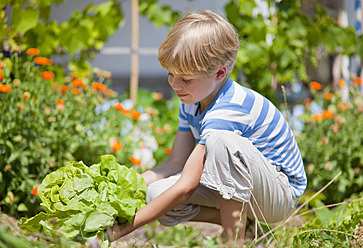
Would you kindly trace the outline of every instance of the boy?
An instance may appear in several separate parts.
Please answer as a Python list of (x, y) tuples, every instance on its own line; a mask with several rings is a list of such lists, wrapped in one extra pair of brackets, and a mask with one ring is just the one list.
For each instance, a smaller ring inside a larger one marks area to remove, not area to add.
[(170, 156), (167, 161), (142, 174), (148, 186), (146, 199), (148, 204), (137, 212), (132, 223), (127, 223), (108, 229), (107, 233), (111, 242), (158, 218), (163, 225), (173, 225), (187, 221), (201, 221), (221, 224), (228, 238), (237, 237), (243, 240), (247, 217), (256, 217), (261, 221), (272, 223), (283, 220), (297, 204), (306, 186), (306, 177), (300, 153), (292, 132), (282, 114), (263, 96), (232, 81), (228, 76), (233, 68), (239, 46), (239, 39), (232, 25), (213, 11), (188, 12), (174, 26), (160, 47), (158, 59), (163, 67), (169, 71), (168, 82), (180, 100), (179, 125)]

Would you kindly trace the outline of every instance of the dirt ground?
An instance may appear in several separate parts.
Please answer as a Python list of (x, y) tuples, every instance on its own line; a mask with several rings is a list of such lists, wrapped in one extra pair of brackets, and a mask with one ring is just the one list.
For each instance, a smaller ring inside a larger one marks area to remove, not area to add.
[[(112, 243), (112, 246), (116, 248), (142, 247), (143, 247), (147, 244), (148, 247), (155, 247), (148, 239), (146, 235), (146, 231), (145, 227), (141, 227), (133, 232), (118, 240)], [(222, 230), (221, 226), (213, 224), (196, 222), (188, 222), (183, 224), (184, 225), (193, 227), (193, 230), (197, 231), (203, 236), (208, 236), (213, 237), (220, 234)], [(0, 215), (0, 222), (4, 228), (10, 228), (15, 235), (19, 235), (20, 231), (17, 225), (18, 220), (14, 218), (4, 214)], [(155, 232), (160, 232), (165, 228), (161, 225), (157, 225)], [(158, 245), (157, 247), (161, 248), (165, 248), (170, 246), (164, 246)]]
[[(145, 227), (141, 227), (133, 232), (118, 240), (112, 243), (113, 247), (117, 248), (140, 247), (144, 247), (145, 244), (149, 243), (150, 247), (156, 247), (151, 244), (145, 234)], [(187, 222), (182, 225), (192, 226), (194, 230), (199, 232), (201, 236), (208, 236), (213, 237), (218, 235), (222, 233), (222, 227), (219, 225), (207, 223), (195, 222)], [(161, 232), (164, 227), (161, 225), (159, 225), (156, 230)], [(166, 246), (158, 245), (157, 248), (168, 248), (172, 246)]]

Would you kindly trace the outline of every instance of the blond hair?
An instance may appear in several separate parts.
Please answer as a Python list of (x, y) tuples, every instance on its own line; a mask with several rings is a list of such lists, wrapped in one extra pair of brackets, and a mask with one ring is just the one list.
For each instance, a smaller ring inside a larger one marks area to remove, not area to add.
[(235, 28), (225, 19), (213, 11), (205, 10), (206, 11), (189, 12), (181, 17), (171, 30), (159, 48), (159, 53), (158, 60), (163, 67), (174, 74), (182, 74), (186, 75), (200, 72), (210, 74), (224, 64), (227, 68), (227, 75), (231, 72), (233, 68), (239, 46), (239, 40)]

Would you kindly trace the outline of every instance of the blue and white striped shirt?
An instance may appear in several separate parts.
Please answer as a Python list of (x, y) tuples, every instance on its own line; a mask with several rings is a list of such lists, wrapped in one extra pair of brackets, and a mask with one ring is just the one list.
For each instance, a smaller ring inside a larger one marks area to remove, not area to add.
[(196, 115), (199, 103), (188, 105), (181, 103), (179, 115), (179, 131), (191, 131), (198, 144), (205, 144), (207, 137), (215, 130), (226, 130), (238, 133), (243, 137), (248, 138), (252, 143), (268, 160), (272, 165), (281, 166), (281, 171), (287, 175), (295, 198), (301, 197), (307, 185), (307, 180), (300, 152), (292, 131), (284, 117), (278, 109), (266, 98), (254, 91), (244, 87), (230, 79), (228, 79), (213, 101), (201, 115)]

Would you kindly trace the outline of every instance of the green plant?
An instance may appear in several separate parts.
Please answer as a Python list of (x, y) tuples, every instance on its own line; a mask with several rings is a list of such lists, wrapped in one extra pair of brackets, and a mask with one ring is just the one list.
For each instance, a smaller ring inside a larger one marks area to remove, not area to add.
[[(316, 82), (312, 82), (310, 87), (314, 98), (306, 101), (306, 112), (300, 117), (305, 121), (305, 125), (302, 131), (297, 138), (300, 149), (305, 162), (308, 179), (308, 190), (316, 191), (331, 180), (336, 175), (340, 172), (342, 173), (333, 184), (328, 187), (323, 193), (326, 199), (322, 199), (326, 204), (339, 202), (350, 196), (363, 190), (363, 176), (361, 172), (363, 169), (363, 155), (362, 151), (363, 141), (363, 97), (358, 88), (361, 83), (361, 79), (357, 78), (353, 80), (353, 86), (349, 87), (348, 91), (340, 87), (335, 91), (329, 92), (329, 89), (322, 90), (320, 84)], [(319, 113), (314, 113), (311, 107), (313, 103), (321, 109)], [(341, 81), (341, 87), (345, 83)]]
[(137, 138), (135, 130), (145, 129), (141, 126), (147, 126), (149, 121), (140, 119), (142, 114), (132, 109), (122, 112), (111, 106), (123, 100), (116, 98), (117, 94), (105, 85), (109, 85), (109, 75), (96, 68), (85, 75), (73, 73), (64, 77), (64, 72), (58, 73), (58, 68), (54, 67), (51, 60), (43, 57), (37, 57), (38, 49), (27, 50), (29, 54), (13, 54), (11, 58), (3, 58), (1, 62), (0, 89), (0, 199), (1, 210), (11, 215), (33, 215), (41, 210), (39, 206), (39, 199), (31, 193), (32, 189), (38, 185), (48, 173), (61, 167), (68, 161), (83, 161), (87, 164), (93, 164), (103, 154), (113, 154), (119, 162), (130, 167), (134, 165), (131, 160), (135, 149), (144, 138), (148, 137), (143, 130)]
[(18, 224), (21, 230), (27, 233), (39, 231), (50, 237), (57, 238), (57, 232), (62, 233), (66, 238), (84, 241), (91, 238), (98, 237), (103, 241), (103, 231), (109, 226), (113, 226), (115, 219), (119, 223), (123, 223), (127, 221), (131, 223), (136, 211), (145, 205), (146, 185), (142, 177), (134, 170), (121, 165), (117, 163), (115, 157), (111, 155), (103, 155), (100, 162), (89, 167), (81, 162), (68, 162), (66, 167), (63, 167), (47, 175), (38, 188), (37, 191), (42, 202), (41, 204), (46, 210), (29, 219), (21, 218)]
[[(11, 1), (7, 0), (0, 3), (0, 11), (1, 15), (0, 24), (0, 40), (2, 41), (0, 46), (3, 52), (8, 47), (10, 47), (10, 52), (25, 50), (32, 47), (36, 47), (40, 49), (42, 56), (48, 57), (51, 55), (65, 55), (72, 56), (70, 67), (71, 71), (76, 66), (81, 72), (88, 71), (91, 67), (87, 60), (95, 56), (95, 52), (101, 49), (103, 45), (108, 39), (118, 29), (123, 17), (121, 5), (117, 1), (113, 0), (105, 1), (98, 5), (90, 4), (81, 11), (75, 10), (69, 19), (61, 23), (50, 19), (51, 12), (54, 4), (59, 5), (65, 0), (53, 0), (43, 1), (39, 0), (25, 1)], [(69, 59), (65, 59), (65, 65), (68, 65)], [(8, 18), (9, 13), (10, 19)]]

